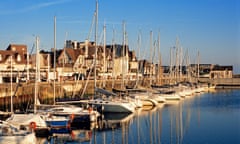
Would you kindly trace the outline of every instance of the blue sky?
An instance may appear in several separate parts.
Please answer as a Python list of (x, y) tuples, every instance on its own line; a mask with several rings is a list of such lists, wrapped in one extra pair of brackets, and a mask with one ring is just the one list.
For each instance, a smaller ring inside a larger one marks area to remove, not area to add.
[[(153, 41), (157, 41), (158, 32), (160, 32), (161, 50), (163, 64), (168, 65), (169, 63), (170, 47), (174, 47), (177, 36), (179, 38), (180, 44), (185, 52), (187, 49), (189, 52), (191, 63), (196, 63), (197, 50), (200, 52), (200, 63), (210, 63), (224, 65), (234, 65), (234, 73), (240, 73), (240, 2), (237, 0), (99, 0), (99, 16), (98, 35), (99, 43), (103, 41), (100, 37), (103, 30), (103, 24), (106, 23), (107, 35), (107, 43), (111, 44), (113, 37), (113, 29), (115, 30), (115, 34), (114, 38), (117, 43), (122, 43), (122, 24), (124, 20), (126, 24), (126, 30), (130, 49), (137, 51), (137, 39), (140, 32), (141, 38), (141, 59), (145, 58), (149, 60), (150, 54), (150, 31), (153, 31)], [(36, 35), (40, 37), (40, 45), (41, 49), (48, 50), (53, 46), (53, 22), (54, 16), (57, 16), (57, 48), (63, 48), (65, 39), (84, 41), (87, 37), (90, 31), (92, 19), (95, 9), (95, 0), (26, 0), (22, 1), (18, 0), (8, 0), (6, 1), (0, 1), (0, 16), (1, 20), (0, 27), (0, 49), (5, 49), (10, 43), (23, 44), (27, 44), (29, 49), (31, 49)], [(94, 28), (90, 39), (94, 41)]]

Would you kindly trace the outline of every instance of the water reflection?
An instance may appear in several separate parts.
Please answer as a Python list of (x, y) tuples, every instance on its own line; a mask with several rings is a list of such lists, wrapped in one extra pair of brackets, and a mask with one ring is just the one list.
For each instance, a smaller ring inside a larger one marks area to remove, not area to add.
[(122, 113), (106, 113), (108, 114), (104, 114), (104, 118), (98, 122), (98, 127), (96, 130), (99, 134), (100, 132), (102, 133), (102, 137), (99, 138), (103, 140), (99, 140), (104, 144), (112, 143), (117, 143), (119, 142), (115, 140), (116, 136), (118, 139), (120, 133), (121, 135), (121, 139), (122, 143), (127, 143), (127, 138), (129, 129), (128, 129), (129, 127), (132, 123), (132, 119), (134, 115), (134, 113), (130, 114)]
[(92, 125), (89, 129), (83, 128), (72, 130), (70, 134), (53, 136), (46, 139), (39, 139), (39, 143), (49, 144), (56, 143), (72, 143), (95, 144), (120, 144), (118, 143), (127, 144), (159, 144), (163, 143), (170, 144), (195, 143), (195, 144), (208, 143), (240, 143), (240, 128), (239, 121), (240, 116), (239, 112), (240, 108), (240, 90), (235, 91), (223, 91), (212, 93), (204, 93), (186, 98), (176, 102), (171, 102), (159, 105), (158, 107), (149, 107), (138, 109), (134, 114), (115, 114), (111, 113), (105, 114), (97, 124)]

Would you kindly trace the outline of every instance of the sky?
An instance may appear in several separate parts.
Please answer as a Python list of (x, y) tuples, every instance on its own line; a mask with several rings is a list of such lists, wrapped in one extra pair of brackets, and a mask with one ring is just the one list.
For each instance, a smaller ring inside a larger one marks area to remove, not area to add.
[[(180, 40), (178, 45), (182, 47), (183, 62), (187, 51), (190, 58), (190, 63), (197, 63), (197, 53), (199, 52), (200, 63), (208, 64), (233, 65), (234, 73), (240, 73), (240, 0), (98, 0), (98, 29), (97, 34), (98, 44), (103, 43), (103, 28), (105, 23), (106, 29), (106, 38), (107, 44), (112, 44), (113, 38), (116, 43), (123, 44), (123, 23), (125, 23), (125, 27), (127, 38), (127, 42), (131, 50), (135, 50), (139, 59), (157, 60), (157, 49), (150, 46), (150, 33), (152, 30), (152, 43), (156, 43), (158, 39), (158, 35), (160, 35), (160, 48), (163, 65), (170, 65), (170, 49), (176, 45), (176, 39)], [(39, 35), (40, 41), (40, 49), (48, 51), (54, 46), (54, 16), (56, 16), (57, 49), (63, 49), (65, 40), (72, 40), (83, 41), (87, 39), (89, 34), (90, 41), (94, 41), (95, 29), (91, 27), (94, 14), (96, 7), (96, 0), (26, 0), (22, 1), (18, 0), (2, 0), (0, 3), (0, 49), (5, 50), (9, 44), (27, 44), (29, 53), (35, 42), (35, 37)]]

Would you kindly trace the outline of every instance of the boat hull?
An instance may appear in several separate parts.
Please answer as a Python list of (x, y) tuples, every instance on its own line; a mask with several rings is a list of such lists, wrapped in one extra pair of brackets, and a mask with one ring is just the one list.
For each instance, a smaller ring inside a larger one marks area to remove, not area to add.
[(53, 128), (63, 128), (68, 126), (69, 125), (69, 121), (67, 120), (46, 120), (46, 123), (48, 127)]
[(120, 103), (114, 102), (114, 103), (106, 101), (89, 101), (90, 106), (91, 105), (95, 105), (93, 106), (97, 107), (98, 111), (106, 113), (105, 112), (121, 113), (133, 113), (135, 110), (135, 106), (130, 103), (125, 102), (127, 103), (122, 102), (124, 103)]
[(26, 135), (9, 136), (1, 136), (0, 138), (0, 142), (3, 142), (7, 144), (33, 144), (37, 143), (37, 141), (34, 133), (30, 133)]

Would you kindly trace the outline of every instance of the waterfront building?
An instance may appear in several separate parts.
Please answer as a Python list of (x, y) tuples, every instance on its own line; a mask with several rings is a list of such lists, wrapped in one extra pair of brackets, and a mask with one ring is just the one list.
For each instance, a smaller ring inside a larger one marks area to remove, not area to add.
[(142, 77), (142, 75), (143, 74), (139, 73), (140, 72), (139, 69), (138, 61), (136, 56), (135, 51), (129, 51), (129, 73), (130, 79), (136, 79), (137, 75), (138, 77)]
[(233, 76), (233, 66), (229, 66), (231, 65), (226, 66), (214, 65), (210, 72), (210, 77), (211, 79), (220, 78), (232, 78)]
[[(51, 53), (43, 51), (40, 51), (39, 54), (39, 68), (40, 72), (39, 81), (49, 81), (53, 75), (51, 71), (54, 71), (52, 70), (51, 69)], [(35, 79), (36, 65), (37, 67), (36, 60), (36, 54), (32, 54), (31, 57), (30, 62), (31, 60), (31, 65), (30, 65), (32, 68), (30, 74), (30, 78), (27, 80), (33, 80)]]
[(155, 75), (156, 71), (155, 70), (155, 65), (154, 64), (149, 62), (148, 60), (144, 59), (145, 60), (140, 60), (139, 63), (139, 68), (140, 72), (144, 75), (143, 76), (149, 77), (153, 75)]
[[(232, 78), (233, 76), (233, 66), (229, 65), (223, 65), (207, 64), (199, 64), (199, 77), (204, 78), (216, 79), (217, 78)], [(197, 64), (191, 64), (190, 69), (191, 72), (193, 77), (197, 77)]]
[[(136, 74), (138, 67), (138, 62), (134, 51), (129, 51), (128, 45), (124, 47), (121, 45), (116, 44), (114, 45), (107, 45), (105, 51), (103, 46), (97, 46), (97, 51), (96, 68), (98, 78), (105, 76), (108, 78), (119, 78), (123, 76), (127, 78), (131, 78)], [(93, 72), (94, 66), (93, 68), (95, 49), (95, 43), (87, 40), (84, 42), (80, 42), (68, 40), (66, 42), (66, 47), (62, 49), (57, 57), (57, 72), (60, 78), (67, 77), (71, 77), (72, 75), (79, 74), (83, 75), (85, 77), (89, 75), (93, 78)]]
[[(36, 54), (29, 54), (28, 51), (27, 46), (23, 44), (10, 44), (7, 48), (6, 50), (0, 50), (0, 74), (1, 72), (0, 79), (0, 83), (6, 82), (10, 82), (11, 73), (12, 71), (12, 76), (13, 82), (24, 81), (28, 81), (35, 78), (36, 58)], [(39, 66), (40, 64), (41, 78), (42, 80), (47, 78), (48, 73), (49, 75), (50, 67), (50, 54), (45, 52), (41, 52), (39, 56), (40, 57)]]
[[(89, 74), (91, 78), (93, 78), (94, 64), (95, 47), (95, 42), (91, 42), (87, 40), (82, 42), (67, 40), (63, 49), (56, 50), (56, 59), (54, 60), (54, 51), (40, 51), (39, 53), (40, 79), (43, 80), (49, 81), (54, 79), (54, 67), (53, 65), (56, 60), (56, 80), (73, 80), (75, 75), (81, 75), (84, 80)], [(112, 78), (116, 79), (120, 78), (129, 79), (136, 79), (136, 73), (140, 77), (145, 74), (145, 75), (154, 74), (154, 65), (149, 65), (147, 61), (145, 60), (142, 66), (139, 62), (134, 51), (129, 50), (129, 46), (127, 45), (113, 44), (115, 45), (106, 45), (105, 49), (101, 44), (97, 46), (96, 70), (97, 74), (97, 78)], [(34, 79), (35, 75), (36, 63), (36, 54), (28, 54), (27, 46), (20, 44), (10, 44), (6, 50), (0, 50), (0, 70), (1, 74), (0, 78), (0, 82), (10, 82), (10, 72), (12, 69), (14, 82), (18, 81), (20, 79), (27, 81)], [(11, 68), (11, 55), (12, 57), (12, 62), (13, 66)], [(144, 67), (144, 71), (142, 71), (140, 66)]]
[[(10, 77), (12, 71), (13, 82), (14, 81), (18, 81), (22, 72), (27, 72), (26, 71), (26, 66), (28, 54), (27, 53), (27, 46), (22, 44), (10, 44), (7, 48), (6, 50), (0, 50), (0, 73), (1, 71), (0, 79), (0, 83), (5, 82), (10, 82)], [(30, 66), (29, 68), (31, 68)], [(23, 73), (25, 74), (27, 73)]]

